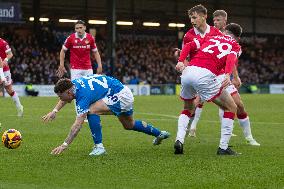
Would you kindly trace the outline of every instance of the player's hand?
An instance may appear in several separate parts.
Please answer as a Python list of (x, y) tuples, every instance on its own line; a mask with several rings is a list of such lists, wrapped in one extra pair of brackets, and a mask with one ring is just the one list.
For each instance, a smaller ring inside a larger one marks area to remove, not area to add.
[(235, 76), (232, 80), (232, 84), (238, 89), (241, 87), (242, 83), (240, 78), (238, 77), (235, 78)]
[(176, 66), (176, 70), (180, 72), (182, 72), (185, 68), (185, 66), (183, 62), (178, 62)]
[(0, 84), (2, 84), (8, 81), (6, 79), (5, 77), (1, 78), (0, 79)]
[(4, 59), (4, 61), (2, 61), (3, 65), (3, 67), (8, 66), (8, 61), (7, 63)]
[(176, 59), (178, 59), (180, 55), (181, 50), (178, 48), (174, 48), (174, 55)]
[(66, 72), (67, 74), (67, 72), (64, 66), (59, 66), (59, 67), (56, 73), (59, 78), (61, 78)]
[(62, 144), (62, 145), (59, 146), (53, 149), (51, 152), (52, 155), (58, 155), (62, 153), (65, 149), (67, 149), (68, 146)]
[(228, 87), (231, 83), (230, 79), (230, 75), (228, 74), (226, 74), (226, 76), (224, 80), (222, 82), (222, 86), (224, 89)]
[(46, 124), (46, 122), (54, 120), (56, 116), (56, 112), (52, 111), (53, 112), (50, 112), (47, 114), (43, 116), (42, 117), (43, 122), (45, 122)]
[(96, 74), (102, 74), (102, 65), (98, 65), (96, 72)]

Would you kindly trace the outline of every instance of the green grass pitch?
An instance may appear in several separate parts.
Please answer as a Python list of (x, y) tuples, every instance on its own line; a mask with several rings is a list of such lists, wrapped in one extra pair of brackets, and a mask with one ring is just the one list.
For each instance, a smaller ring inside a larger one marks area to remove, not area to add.
[(206, 188), (210, 189), (215, 188), (284, 188), (284, 95), (242, 95), (243, 100), (250, 117), (254, 136), (261, 145), (260, 147), (253, 147), (246, 144), (240, 128), (236, 120), (234, 132), (237, 136), (232, 138), (230, 143), (236, 151), (241, 152), (242, 156), (234, 157), (218, 157), (216, 152), (219, 141), (220, 131), (217, 108), (211, 104), (206, 104), (197, 130), (197, 138), (187, 138), (184, 148), (185, 155), (173, 155), (173, 146), (176, 133), (177, 117), (182, 108), (182, 103), (177, 96), (144, 96), (135, 98), (135, 117), (151, 123), (162, 130), (168, 130), (172, 135), (159, 146), (152, 146), (153, 137), (137, 132), (124, 130), (120, 124), (114, 116), (102, 116), (103, 132), (103, 140), (108, 154), (100, 157), (88, 157), (93, 145), (91, 135), (86, 123), (77, 137), (67, 150), (62, 155), (56, 156), (49, 155), (52, 149), (62, 143), (68, 133), (75, 116), (73, 104), (67, 105), (57, 116), (56, 120), (48, 124), (43, 124), (40, 117), (54, 108), (57, 98), (33, 98), (27, 97), (21, 99), (25, 109), (24, 118), (18, 118), (11, 98), (0, 98), (0, 110), (1, 134), (8, 128), (16, 128), (22, 133), (23, 139), (22, 145), (18, 149), (12, 150), (6, 149), (1, 143), (0, 152), (0, 189), (31, 189), (36, 188), (43, 189), (47, 188), (56, 189), (123, 188), (135, 189), (140, 188), (148, 189), (153, 188)]

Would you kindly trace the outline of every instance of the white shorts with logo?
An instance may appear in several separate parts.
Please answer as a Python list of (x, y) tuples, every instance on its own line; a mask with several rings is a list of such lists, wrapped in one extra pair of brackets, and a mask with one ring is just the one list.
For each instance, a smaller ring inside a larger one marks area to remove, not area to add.
[[(233, 84), (230, 84), (225, 90), (231, 95), (236, 94), (234, 93), (238, 93), (238, 91)], [(225, 78), (225, 74), (221, 74), (223, 75), (218, 75), (217, 78), (221, 83), (222, 83), (222, 82)]]
[(88, 70), (84, 69), (72, 69), (70, 70), (71, 74), (71, 80), (76, 79), (77, 79), (84, 76), (93, 74), (93, 69), (86, 69)]
[(8, 86), (12, 84), (13, 80), (12, 82), (11, 74), (10, 70), (5, 71), (3, 72), (6, 79), (5, 84), (4, 82), (4, 86)]
[(211, 100), (220, 94), (221, 90), (221, 83), (217, 78), (217, 76), (207, 69), (195, 66), (187, 66), (183, 71), (181, 77), (181, 90), (180, 97), (184, 100), (191, 100), (195, 98), (197, 94), (200, 96), (202, 102)]
[(134, 98), (132, 93), (130, 89), (126, 86), (119, 92), (111, 96), (107, 96), (102, 99), (110, 109), (116, 116), (125, 115), (129, 116), (133, 114), (133, 108)]

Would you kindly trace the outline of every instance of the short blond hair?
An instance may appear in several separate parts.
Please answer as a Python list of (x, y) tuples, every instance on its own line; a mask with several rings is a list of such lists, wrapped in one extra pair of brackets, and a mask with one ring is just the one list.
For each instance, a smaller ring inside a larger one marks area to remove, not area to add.
[(227, 20), (227, 15), (226, 11), (222, 10), (216, 10), (215, 12), (214, 10), (213, 17), (221, 16), (226, 18)]

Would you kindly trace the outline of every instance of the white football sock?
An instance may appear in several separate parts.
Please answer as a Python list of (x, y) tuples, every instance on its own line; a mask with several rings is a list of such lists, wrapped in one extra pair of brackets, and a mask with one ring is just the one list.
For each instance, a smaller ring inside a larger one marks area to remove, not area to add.
[(22, 106), (20, 102), (19, 98), (16, 92), (17, 91), (14, 91), (14, 95), (12, 96), (11, 97), (15, 104), (17, 108), (20, 108)]
[(224, 114), (224, 110), (220, 108), (219, 109), (219, 115), (220, 123), (222, 123), (223, 116)]
[(222, 119), (221, 128), (221, 136), (220, 143), (219, 147), (222, 149), (226, 150), (228, 147), (228, 146), (231, 136), (233, 130), (233, 126), (234, 120), (229, 118), (224, 118)]
[(202, 110), (204, 109), (197, 107), (196, 107), (194, 119), (193, 119), (191, 124), (190, 129), (192, 129), (196, 130), (197, 124), (201, 116)]
[(244, 118), (246, 119), (239, 119), (239, 123), (242, 128), (244, 136), (245, 136), (245, 138), (249, 140), (249, 139), (253, 139), (253, 136), (252, 136), (250, 124), (249, 117)]
[(176, 141), (178, 140), (182, 143), (184, 143), (184, 141), (186, 134), (187, 129), (189, 121), (190, 121), (190, 119), (187, 115), (183, 114), (180, 114), (178, 121), (178, 128), (177, 132)]

